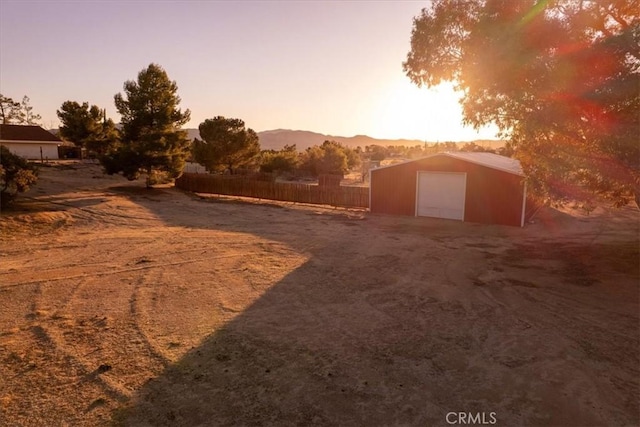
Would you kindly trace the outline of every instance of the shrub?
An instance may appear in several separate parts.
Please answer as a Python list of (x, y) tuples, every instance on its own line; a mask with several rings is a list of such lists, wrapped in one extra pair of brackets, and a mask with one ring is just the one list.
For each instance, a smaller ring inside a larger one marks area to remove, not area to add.
[(14, 200), (18, 193), (26, 192), (37, 180), (37, 170), (23, 158), (10, 152), (5, 146), (0, 146), (0, 206), (4, 206)]

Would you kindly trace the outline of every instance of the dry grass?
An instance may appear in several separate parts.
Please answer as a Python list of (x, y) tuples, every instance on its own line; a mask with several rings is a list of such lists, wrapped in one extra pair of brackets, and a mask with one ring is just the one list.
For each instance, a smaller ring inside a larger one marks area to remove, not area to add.
[(197, 198), (170, 188), (145, 190), (142, 182), (129, 184), (119, 178), (102, 176), (96, 166), (70, 163), (63, 168), (44, 168), (38, 186), (0, 220), (0, 421), (8, 425), (445, 425), (446, 412), (495, 412), (499, 425), (639, 425), (639, 211), (629, 208), (617, 211), (600, 208), (588, 216), (572, 211), (543, 211), (535, 224), (522, 229), (426, 219), (375, 216), (359, 211), (230, 198)]

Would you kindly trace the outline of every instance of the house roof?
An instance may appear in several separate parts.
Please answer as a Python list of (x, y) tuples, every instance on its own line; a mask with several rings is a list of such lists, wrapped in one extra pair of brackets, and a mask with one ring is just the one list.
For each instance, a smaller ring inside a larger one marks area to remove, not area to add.
[(524, 175), (520, 162), (518, 160), (492, 153), (480, 152), (445, 152), (441, 153), (438, 153), (421, 158), (382, 167), (370, 170), (373, 172), (385, 168), (394, 167), (408, 163), (422, 160), (438, 156), (445, 156), (450, 157), (491, 168), (522, 176)]
[(39, 126), (23, 125), (0, 124), (0, 140), (5, 141), (14, 141), (18, 142), (23, 141), (54, 142), (60, 144), (61, 140), (46, 130)]

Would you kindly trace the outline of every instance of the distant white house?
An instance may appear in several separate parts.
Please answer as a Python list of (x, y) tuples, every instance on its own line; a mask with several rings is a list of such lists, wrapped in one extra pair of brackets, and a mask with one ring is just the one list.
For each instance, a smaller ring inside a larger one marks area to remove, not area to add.
[(7, 147), (11, 152), (27, 159), (50, 160), (58, 159), (58, 146), (62, 144), (61, 140), (46, 130), (38, 126), (0, 124), (0, 145)]

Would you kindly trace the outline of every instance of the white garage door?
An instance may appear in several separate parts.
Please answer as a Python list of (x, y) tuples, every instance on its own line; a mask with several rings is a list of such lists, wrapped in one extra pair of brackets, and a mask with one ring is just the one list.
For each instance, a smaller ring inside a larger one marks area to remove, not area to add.
[(466, 173), (432, 172), (418, 172), (416, 214), (418, 216), (422, 216), (462, 220), (464, 219), (464, 215), (466, 184)]

